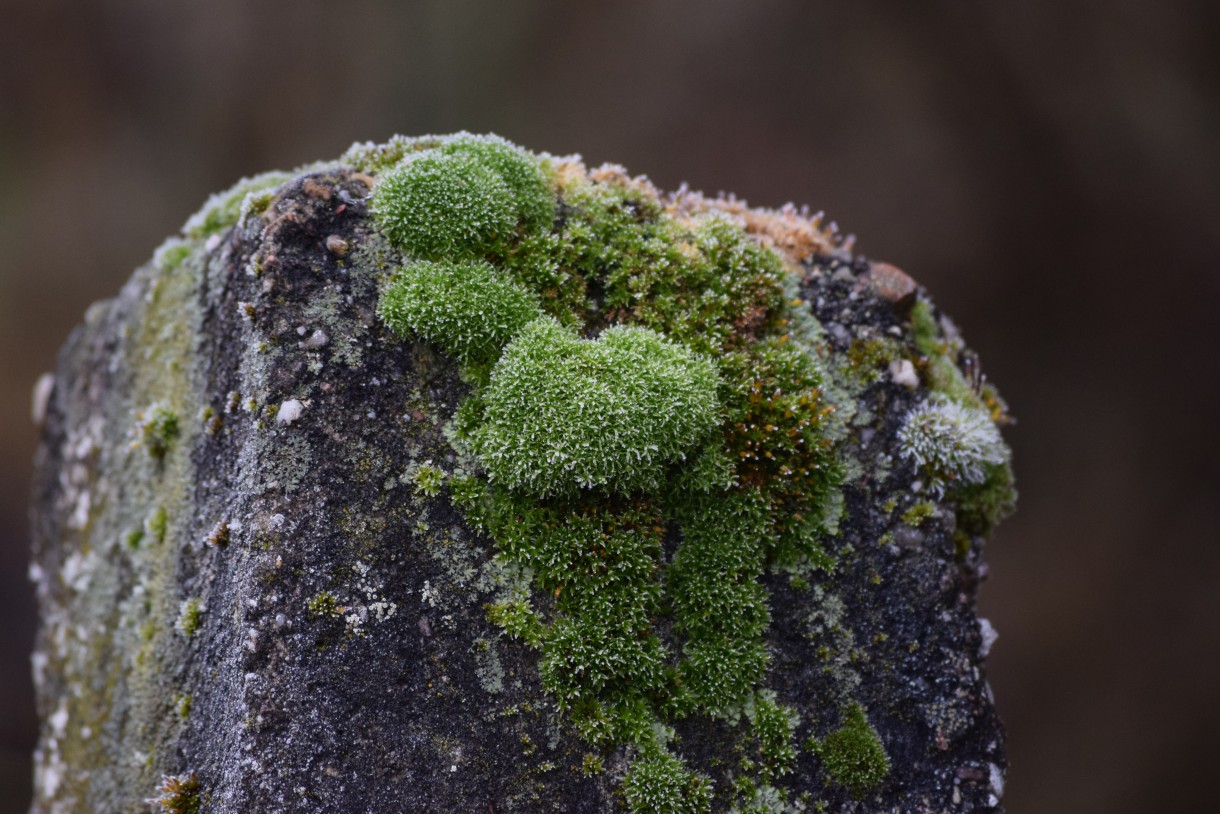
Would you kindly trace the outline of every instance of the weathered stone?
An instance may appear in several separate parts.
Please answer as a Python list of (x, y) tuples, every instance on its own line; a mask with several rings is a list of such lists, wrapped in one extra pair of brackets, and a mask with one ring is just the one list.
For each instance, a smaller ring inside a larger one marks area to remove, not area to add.
[[(489, 620), (488, 609), (504, 579), (493, 542), (469, 522), (440, 481), (471, 463), (452, 446), (446, 426), (472, 386), (433, 345), (397, 339), (377, 318), (378, 287), (403, 258), (369, 219), (368, 200), (376, 169), (337, 163), (243, 187), (212, 226), (203, 212), (112, 300), (93, 306), (65, 348), (48, 394), (35, 490), (33, 575), (43, 616), (34, 661), (41, 725), (33, 812), (145, 811), (195, 801), (210, 812), (614, 812), (643, 798), (622, 781), (638, 750), (629, 743), (593, 746), (578, 735), (539, 677), (539, 653)], [(716, 811), (749, 804), (752, 811), (998, 811), (1005, 762), (1003, 736), (983, 673), (984, 637), (974, 610), (984, 535), (998, 514), (976, 507), (971, 484), (948, 490), (914, 532), (899, 516), (927, 498), (929, 478), (896, 440), (905, 416), (930, 395), (890, 376), (887, 358), (865, 373), (846, 365), (853, 344), (898, 335), (887, 348), (925, 369), (927, 352), (870, 267), (806, 220), (792, 239), (794, 213), (746, 210), (751, 234), (785, 254), (790, 291), (807, 318), (836, 326), (817, 340), (839, 431), (831, 440), (844, 475), (819, 544), (827, 562), (794, 573), (775, 566), (760, 579), (770, 598), (765, 689), (796, 717), (791, 770), (759, 780), (757, 745), (745, 735), (752, 708), (674, 717), (670, 751), (710, 781)], [(848, 780), (838, 777), (831, 745), (849, 742), (856, 708), (879, 738), (889, 770)], [(668, 201), (686, 217), (710, 209), (738, 219), (743, 207), (684, 195)], [(656, 630), (679, 653), (681, 636), (660, 618)], [(953, 366), (961, 349), (947, 343), (939, 363)], [(665, 541), (667, 559), (681, 541), (671, 529)], [(161, 424), (141, 427), (154, 406)]]

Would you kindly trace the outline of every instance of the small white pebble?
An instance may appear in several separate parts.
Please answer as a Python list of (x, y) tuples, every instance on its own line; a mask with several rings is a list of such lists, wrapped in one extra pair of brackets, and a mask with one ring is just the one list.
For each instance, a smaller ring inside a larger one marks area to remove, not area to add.
[(49, 401), (55, 382), (54, 374), (48, 372), (41, 375), (35, 384), (32, 392), (31, 415), (34, 425), (40, 429), (45, 423)]
[(989, 653), (991, 648), (999, 635), (988, 619), (981, 617), (978, 620), (982, 642), (981, 640), (978, 652), (980, 658), (985, 658)]
[(329, 341), (328, 335), (323, 331), (319, 329), (313, 332), (304, 342), (305, 348), (319, 348), (325, 346)]
[(307, 333), (307, 329), (304, 325), (296, 327), (296, 331), (299, 336), (303, 336)]
[(295, 398), (282, 402), (277, 412), (276, 419), (276, 424), (290, 424), (297, 420), (301, 415), (303, 410), (303, 403)]
[(455, 765), (451, 765), (450, 771), (452, 773), (457, 771), (457, 766)]
[(899, 384), (911, 389), (917, 389), (920, 383), (919, 378), (912, 362), (906, 359), (892, 361), (889, 367), (891, 378), (896, 384)]

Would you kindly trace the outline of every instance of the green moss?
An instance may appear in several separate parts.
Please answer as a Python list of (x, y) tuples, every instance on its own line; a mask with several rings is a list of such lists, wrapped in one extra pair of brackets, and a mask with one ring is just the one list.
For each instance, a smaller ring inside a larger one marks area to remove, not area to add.
[(204, 609), (197, 598), (189, 598), (181, 603), (178, 616), (174, 626), (180, 633), (188, 639), (194, 635), (201, 626)]
[(175, 412), (163, 404), (155, 403), (143, 410), (136, 413), (138, 441), (154, 459), (162, 459), (173, 442), (180, 434), (179, 418)]
[(542, 315), (534, 295), (498, 272), (484, 261), (471, 262), (415, 262), (398, 272), (384, 289), (379, 302), (379, 315), (397, 334), (405, 338), (419, 336), (432, 342), (465, 364), (492, 363), (499, 357), (502, 348), (527, 324)]
[(710, 813), (713, 796), (711, 785), (707, 778), (686, 768), (681, 760), (669, 753), (659, 752), (638, 758), (634, 761), (623, 782), (622, 789), (630, 814), (706, 814)]
[(603, 759), (599, 756), (591, 753), (586, 753), (583, 757), (581, 763), (580, 770), (583, 775), (587, 777), (592, 777), (600, 774), (604, 772), (605, 768)]
[(539, 496), (565, 494), (600, 486), (616, 492), (655, 488), (662, 482), (665, 466), (682, 458), (718, 421), (717, 380), (715, 369), (708, 361), (644, 328), (612, 327), (594, 341), (580, 339), (551, 320), (538, 320), (527, 326), (507, 348), (492, 372), (490, 384), (483, 396), (486, 407), (484, 423), (473, 437), (475, 452), (495, 482)]
[(439, 494), (446, 477), (444, 470), (432, 464), (430, 460), (417, 467), (412, 477), (416, 492), (433, 498)]
[(767, 782), (791, 773), (795, 766), (797, 755), (794, 732), (798, 719), (793, 711), (776, 703), (774, 693), (761, 692), (744, 708), (752, 730), (752, 735), (757, 743), (760, 762), (763, 768), (762, 779)]
[(329, 592), (324, 591), (316, 594), (306, 601), (306, 606), (309, 614), (316, 618), (329, 618), (342, 615), (342, 611), (336, 598)]
[(900, 357), (901, 353), (897, 342), (888, 338), (875, 338), (865, 340), (861, 339), (853, 340), (846, 353), (846, 364), (849, 374), (859, 382), (865, 384), (880, 380), (891, 362)]
[(144, 521), (144, 529), (145, 535), (141, 535), (141, 540), (145, 536), (151, 537), (154, 543), (162, 543), (165, 539), (168, 527), (168, 515), (165, 507), (159, 507)]
[[(449, 499), (494, 541), (499, 564), (524, 576), (485, 606), (490, 622), (539, 651), (539, 673), (548, 695), (586, 742), (605, 749), (626, 745), (642, 750), (621, 787), (631, 811), (705, 811), (711, 804), (710, 784), (664, 749), (669, 724), (693, 714), (751, 717), (738, 737), (758, 754), (750, 799), (762, 807), (788, 798), (767, 783), (793, 770), (793, 715), (760, 690), (768, 665), (769, 594), (760, 581), (767, 567), (781, 567), (798, 579), (830, 563), (819, 544), (841, 474), (830, 440), (832, 409), (823, 396), (823, 374), (809, 342), (814, 330), (792, 308), (783, 261), (735, 222), (717, 215), (677, 213), (646, 183), (607, 169), (593, 176), (567, 166), (554, 170), (508, 143), (465, 135), (361, 149), (357, 161), (382, 174), (372, 208), (385, 235), (407, 254), (433, 262), (408, 264), (383, 290), (381, 317), (401, 336), (421, 336), (459, 358), (470, 392), (445, 430), (459, 453), (473, 455), (477, 472), (449, 478)], [(663, 543), (667, 536), (678, 545), (667, 562)]]
[(983, 479), (976, 483), (965, 484), (955, 491), (954, 496), (957, 506), (957, 529), (967, 535), (985, 536), (1000, 522), (1015, 510), (1017, 494), (1014, 484), (1014, 477), (1010, 461), (986, 466)]
[(181, 693), (175, 696), (175, 705), (178, 716), (180, 720), (185, 720), (189, 717), (193, 701), (192, 695), (185, 693)]
[(935, 505), (927, 501), (921, 501), (914, 504), (902, 514), (900, 520), (907, 525), (917, 528), (930, 518), (935, 514)]
[(815, 740), (808, 745), (821, 760), (829, 777), (839, 784), (846, 787), (854, 796), (859, 797), (881, 785), (889, 774), (890, 766), (888, 757), (878, 735), (866, 718), (864, 709), (858, 704), (853, 704), (845, 711), (843, 726), (819, 742)]
[(155, 806), (159, 814), (199, 814), (203, 809), (201, 787), (194, 773), (183, 775), (163, 776), (157, 788), (158, 796), (146, 800), (147, 805)]
[(554, 220), (556, 204), (554, 196), (550, 189), (543, 162), (504, 139), (493, 135), (459, 134), (440, 145), (440, 152), (445, 155), (467, 157), (494, 171), (512, 193), (518, 221), (528, 229), (550, 228)]

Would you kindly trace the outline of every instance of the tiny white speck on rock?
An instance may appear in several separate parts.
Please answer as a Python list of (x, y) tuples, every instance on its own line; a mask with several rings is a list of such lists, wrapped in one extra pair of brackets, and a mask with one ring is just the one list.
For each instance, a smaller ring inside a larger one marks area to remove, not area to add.
[(980, 658), (986, 658), (991, 648), (998, 637), (998, 633), (987, 618), (980, 617), (978, 621), (981, 637), (981, 641), (978, 652)]
[(276, 415), (276, 424), (290, 424), (300, 418), (304, 407), (301, 401), (296, 399), (289, 399), (281, 404)]

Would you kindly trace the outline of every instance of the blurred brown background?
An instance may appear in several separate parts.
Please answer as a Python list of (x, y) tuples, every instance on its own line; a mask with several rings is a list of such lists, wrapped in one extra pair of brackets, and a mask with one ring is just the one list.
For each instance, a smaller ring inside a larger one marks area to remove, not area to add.
[(91, 300), (109, 296), (210, 193), (248, 174), (338, 155), (353, 141), (462, 129), (497, 132), (531, 148), (618, 162), (670, 189), (684, 180), (706, 191), (731, 190), (757, 204), (808, 203), (859, 236), (858, 250), (911, 271), (956, 319), (1020, 419), (1006, 434), (1015, 449), (1022, 507), (993, 540), (981, 608), (1002, 634), (990, 660), (990, 676), (1010, 737), (1010, 812), (1215, 811), (1220, 650), (1220, 547), (1217, 407), (1220, 228), (1220, 5), (1213, 0), (1005, 2), (806, 2), (695, 0), (689, 2), (216, 0), (191, 4), (169, 0), (1, 0), (0, 10), (0, 555), (0, 813), (26, 809), (34, 731), (28, 661), (35, 612), (25, 579), (27, 475), (36, 437), (28, 417), (30, 388)]

